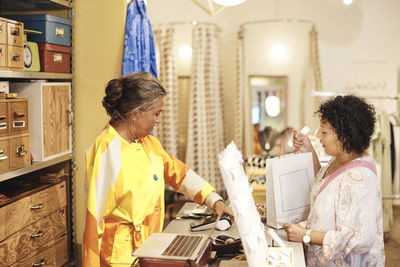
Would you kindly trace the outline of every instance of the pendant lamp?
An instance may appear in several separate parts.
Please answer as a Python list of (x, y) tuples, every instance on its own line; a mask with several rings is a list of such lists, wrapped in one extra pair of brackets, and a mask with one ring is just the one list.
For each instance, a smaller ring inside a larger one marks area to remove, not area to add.
[(211, 0), (215, 3), (222, 6), (235, 6), (241, 4), (247, 0)]

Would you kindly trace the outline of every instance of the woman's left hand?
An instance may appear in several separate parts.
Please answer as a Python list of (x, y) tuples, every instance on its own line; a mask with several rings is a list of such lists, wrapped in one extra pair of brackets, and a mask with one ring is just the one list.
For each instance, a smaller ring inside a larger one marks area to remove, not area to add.
[(290, 223), (286, 223), (282, 225), (287, 234), (288, 238), (289, 241), (302, 242), (303, 240), (303, 238), (306, 233), (306, 229), (303, 227), (297, 224)]
[(233, 213), (231, 209), (225, 205), (224, 204), (222, 200), (219, 200), (215, 202), (213, 208), (214, 212), (218, 215), (221, 213), (226, 214), (230, 217), (232, 221), (234, 221), (234, 217)]

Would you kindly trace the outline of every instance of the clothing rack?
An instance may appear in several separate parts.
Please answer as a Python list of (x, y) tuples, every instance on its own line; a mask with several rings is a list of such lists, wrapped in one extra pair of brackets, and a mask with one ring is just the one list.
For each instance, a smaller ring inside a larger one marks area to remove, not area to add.
[(208, 25), (213, 26), (220, 32), (223, 30), (217, 25), (213, 23), (209, 22), (201, 22), (194, 20), (192, 21), (175, 21), (162, 23), (158, 23), (152, 24), (152, 27), (172, 26), (179, 25), (190, 25), (195, 27), (197, 25)]
[[(400, 101), (400, 95), (370, 95), (364, 94), (354, 93), (355, 95), (368, 99), (388, 99)], [(345, 93), (326, 91), (312, 91), (311, 94), (312, 96), (321, 97), (334, 97), (340, 95), (346, 95), (351, 93)]]
[(309, 24), (314, 28), (316, 27), (314, 22), (309, 20), (301, 19), (297, 19), (284, 18), (280, 19), (273, 19), (259, 20), (242, 23), (240, 26), (240, 29), (242, 29), (246, 26), (255, 24), (274, 23), (302, 23)]

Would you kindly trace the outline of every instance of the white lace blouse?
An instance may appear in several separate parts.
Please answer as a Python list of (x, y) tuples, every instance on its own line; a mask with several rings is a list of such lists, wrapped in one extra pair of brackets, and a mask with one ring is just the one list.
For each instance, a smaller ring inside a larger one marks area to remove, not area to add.
[[(382, 200), (380, 184), (376, 174), (375, 167), (371, 156), (365, 156), (352, 161), (322, 180), (324, 174), (334, 159), (329, 162), (325, 167), (321, 168), (317, 175), (316, 180), (311, 192), (311, 198), (310, 213), (307, 222), (307, 228), (318, 231), (326, 232), (322, 246), (314, 245), (309, 246), (306, 254), (307, 266), (384, 266), (385, 261), (382, 224)], [(372, 167), (361, 166), (363, 163)], [(324, 185), (327, 180), (331, 181)]]

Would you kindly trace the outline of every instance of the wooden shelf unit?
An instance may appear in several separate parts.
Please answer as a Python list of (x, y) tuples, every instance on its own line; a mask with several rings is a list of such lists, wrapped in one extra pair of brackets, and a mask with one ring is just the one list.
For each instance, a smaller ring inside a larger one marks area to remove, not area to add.
[[(72, 149), (72, 153), (64, 154), (45, 161), (33, 161), (32, 165), (4, 173), (0, 174), (0, 195), (10, 190), (9, 184), (14, 184), (18, 187), (21, 180), (26, 181), (30, 179), (53, 173), (61, 170), (65, 171), (63, 186), (65, 190), (61, 195), (65, 195), (65, 200), (55, 213), (62, 212), (64, 209), (66, 213), (63, 220), (64, 228), (66, 232), (55, 237), (45, 237), (46, 243), (38, 248), (30, 248), (29, 255), (18, 255), (20, 259), (13, 265), (30, 266), (42, 263), (42, 255), (49, 257), (48, 264), (53, 264), (56, 266), (76, 266), (76, 257), (74, 251), (74, 237), (73, 214), (72, 200), (73, 192), (73, 178), (75, 165), (74, 160), (74, 152)], [(53, 11), (65, 10), (71, 16), (72, 14), (73, 0), (1, 0), (0, 11), (0, 17), (14, 12), (19, 14), (28, 13), (47, 13)], [(59, 82), (71, 82), (71, 101), (73, 101), (73, 73), (67, 73), (26, 72), (21, 71), (0, 70), (0, 81), (19, 82), (32, 82), (36, 81)], [(14, 199), (22, 203), (29, 202), (29, 198), (34, 198), (36, 194), (43, 195), (47, 187), (43, 187), (40, 180), (34, 182), (30, 190), (13, 197), (2, 204), (1, 209), (14, 204)], [(0, 241), (5, 244), (14, 244), (10, 240), (24, 231), (18, 230), (5, 237), (7, 238)], [(40, 223), (46, 217), (44, 217), (27, 227), (37, 227), (34, 225), (45, 225)], [(32, 206), (41, 206), (43, 202), (37, 201), (37, 203), (32, 203)], [(13, 249), (9, 249), (9, 255), (14, 254), (18, 252)], [(48, 186), (52, 187), (59, 186), (55, 183), (51, 182)], [(46, 234), (46, 226), (41, 226), (44, 233), (43, 238)], [(49, 228), (60, 227), (55, 224), (50, 224)], [(2, 227), (9, 227), (11, 222), (5, 221), (6, 225)], [(51, 211), (51, 216), (55, 216), (54, 211)], [(60, 199), (60, 194), (54, 199)], [(30, 212), (24, 212), (28, 217)], [(72, 120), (72, 129), (75, 126)], [(72, 148), (74, 142), (72, 135)], [(22, 185), (21, 190), (25, 190)]]

